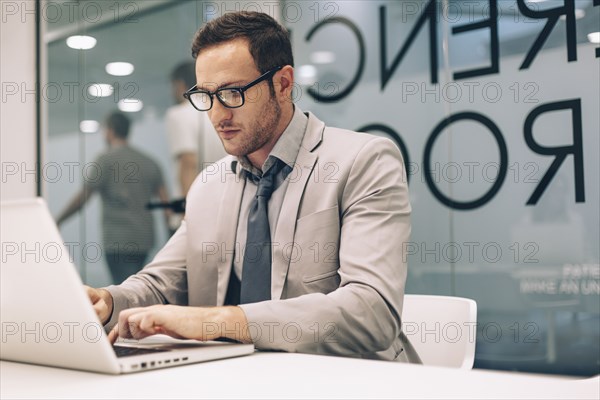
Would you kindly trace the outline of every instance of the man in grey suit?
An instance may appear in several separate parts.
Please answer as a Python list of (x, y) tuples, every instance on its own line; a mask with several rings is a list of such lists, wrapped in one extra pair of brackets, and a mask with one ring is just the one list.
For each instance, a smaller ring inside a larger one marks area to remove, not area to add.
[(101, 319), (111, 331), (109, 337), (139, 338), (158, 333), (203, 340), (225, 338), (254, 344), (259, 349), (338, 355), (389, 360), (419, 361), (401, 329), (401, 316), (407, 268), (404, 242), (409, 241), (411, 211), (402, 156), (389, 139), (327, 127), (311, 113), (303, 113), (291, 100), (294, 78), (293, 58), (288, 33), (274, 19), (259, 12), (228, 13), (206, 24), (195, 36), (192, 52), (196, 60), (197, 85), (185, 94), (198, 111), (206, 111), (228, 154), (213, 167), (205, 169), (196, 179), (187, 196), (186, 216), (180, 228), (150, 264), (119, 286), (87, 290)]

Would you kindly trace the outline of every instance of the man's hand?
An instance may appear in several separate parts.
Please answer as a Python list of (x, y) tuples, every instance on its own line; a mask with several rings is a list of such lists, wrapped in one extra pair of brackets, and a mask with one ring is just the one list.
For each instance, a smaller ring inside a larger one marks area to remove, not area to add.
[(111, 316), (113, 311), (113, 299), (111, 293), (104, 289), (97, 289), (84, 285), (84, 286), (96, 312), (100, 320), (103, 325), (107, 323)]
[(127, 309), (120, 313), (118, 323), (109, 334), (109, 339), (113, 344), (118, 337), (126, 339), (139, 339), (156, 334), (165, 334), (177, 338), (203, 340), (211, 340), (224, 337), (245, 343), (252, 343), (248, 330), (248, 322), (242, 309), (238, 307), (198, 307), (167, 305), (157, 305), (148, 307)]

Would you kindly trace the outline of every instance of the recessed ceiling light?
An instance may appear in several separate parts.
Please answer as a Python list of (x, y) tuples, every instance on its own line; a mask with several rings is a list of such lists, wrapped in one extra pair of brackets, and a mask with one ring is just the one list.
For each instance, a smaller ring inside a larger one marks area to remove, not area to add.
[(335, 53), (334, 53), (330, 51), (316, 51), (310, 54), (310, 61), (314, 64), (329, 64), (334, 62), (336, 58)]
[(84, 120), (80, 122), (80, 131), (84, 133), (94, 133), (98, 131), (100, 125), (98, 121), (94, 120)]
[(311, 85), (316, 82), (317, 70), (313, 65), (302, 65), (297, 68), (297, 80), (298, 84), (303, 85)]
[(114, 90), (112, 85), (108, 84), (94, 83), (96, 84), (93, 84), (88, 87), (88, 91), (89, 95), (96, 97), (107, 97), (112, 95)]
[(131, 74), (134, 70), (133, 64), (126, 62), (113, 62), (106, 65), (105, 69), (108, 74), (115, 76), (126, 76)]
[(589, 42), (596, 44), (600, 43), (600, 32), (592, 32), (594, 33), (589, 33), (587, 36)]
[(123, 99), (118, 102), (118, 107), (120, 111), (125, 112), (136, 112), (140, 111), (143, 107), (143, 103), (141, 100), (133, 98), (125, 98), (127, 99)]
[(76, 36), (71, 36), (66, 39), (66, 42), (69, 48), (78, 49), (86, 50), (95, 47), (97, 41), (94, 37), (88, 36), (78, 35), (74, 35)]
[[(574, 15), (576, 19), (577, 20), (585, 17), (586, 13), (585, 14), (585, 10), (581, 9), (575, 9), (575, 11)], [(561, 20), (564, 21), (566, 20), (566, 15), (562, 14), (560, 17)]]

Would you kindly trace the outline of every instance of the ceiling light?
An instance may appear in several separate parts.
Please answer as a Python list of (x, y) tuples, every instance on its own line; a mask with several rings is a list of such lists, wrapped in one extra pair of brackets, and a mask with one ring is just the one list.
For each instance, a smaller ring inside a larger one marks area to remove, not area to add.
[(92, 120), (84, 120), (80, 122), (80, 131), (84, 133), (94, 133), (98, 131), (100, 125), (98, 121)]
[(75, 36), (71, 36), (66, 39), (66, 44), (67, 42), (68, 47), (75, 49), (87, 50), (92, 48), (96, 46), (97, 41), (94, 37), (88, 36), (77, 35)]
[(575, 9), (575, 15), (576, 19), (580, 19), (584, 17), (585, 17), (586, 14), (584, 9)]
[(131, 74), (134, 70), (133, 64), (125, 62), (113, 62), (106, 65), (105, 69), (108, 74), (115, 76), (126, 76)]
[(314, 64), (329, 64), (334, 62), (336, 58), (334, 53), (330, 51), (317, 51), (310, 54), (310, 61)]
[(92, 84), (88, 87), (88, 91), (89, 95), (96, 97), (108, 97), (112, 95), (114, 90), (112, 85), (108, 84), (104, 84), (97, 83), (93, 84)]
[(125, 98), (127, 99), (123, 99), (118, 102), (118, 107), (120, 111), (125, 112), (136, 112), (140, 111), (143, 107), (143, 103), (141, 100), (132, 98)]
[(587, 36), (589, 42), (596, 44), (600, 43), (600, 32), (592, 32), (594, 33), (589, 33)]
[(303, 85), (311, 85), (316, 82), (317, 70), (313, 65), (302, 65), (297, 68), (297, 80), (298, 84)]

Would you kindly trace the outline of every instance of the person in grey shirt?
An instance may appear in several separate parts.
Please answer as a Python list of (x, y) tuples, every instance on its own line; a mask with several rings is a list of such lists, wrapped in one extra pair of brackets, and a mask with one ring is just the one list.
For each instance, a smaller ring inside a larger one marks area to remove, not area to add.
[(154, 245), (154, 226), (152, 214), (145, 206), (153, 197), (158, 196), (163, 203), (169, 200), (164, 186), (162, 173), (158, 164), (148, 156), (130, 146), (127, 141), (131, 121), (122, 113), (115, 111), (108, 115), (105, 121), (105, 135), (109, 149), (98, 157), (94, 162), (96, 173), (86, 177), (84, 186), (57, 219), (59, 225), (80, 209), (94, 193), (99, 193), (102, 200), (102, 220), (104, 255), (114, 282), (121, 283), (129, 276), (136, 273), (144, 266), (149, 252)]

